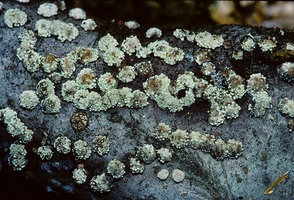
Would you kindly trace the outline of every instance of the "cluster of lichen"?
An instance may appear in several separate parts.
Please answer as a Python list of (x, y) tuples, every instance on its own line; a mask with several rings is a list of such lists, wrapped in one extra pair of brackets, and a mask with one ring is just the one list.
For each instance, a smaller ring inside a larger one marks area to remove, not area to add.
[(251, 96), (252, 94), (252, 99), (254, 103), (249, 104), (248, 109), (252, 115), (256, 116), (254, 117), (259, 117), (264, 115), (266, 110), (270, 107), (272, 98), (267, 94), (268, 85), (266, 82), (266, 77), (259, 73), (255, 74), (250, 75), (250, 77), (247, 81), (247, 91)]
[[(206, 134), (202, 134), (198, 132), (192, 131), (190, 134), (186, 131), (179, 129), (173, 131), (169, 126), (164, 123), (160, 123), (156, 128), (154, 135), (155, 138), (161, 141), (165, 141), (166, 142), (170, 141), (171, 145), (177, 148), (192, 147), (192, 148), (199, 149), (205, 152), (209, 152), (213, 156), (218, 159), (223, 159), (227, 157), (231, 157), (234, 158), (238, 157), (242, 154), (243, 148), (242, 143), (238, 141), (231, 139), (225, 142), (221, 139), (217, 139), (212, 135)], [(157, 151), (159, 161), (163, 163), (171, 160), (172, 154), (169, 149), (162, 148)]]
[(17, 171), (21, 171), (26, 165), (27, 163), (27, 159), (26, 161), (25, 157), (27, 153), (27, 152), (24, 145), (22, 144), (11, 144), (10, 149), (10, 156), (8, 160), (10, 165), (12, 166), (13, 170)]
[(37, 21), (35, 25), (35, 29), (37, 30), (39, 36), (44, 37), (49, 37), (52, 35), (57, 36), (58, 39), (63, 42), (67, 40), (67, 41), (71, 41), (75, 39), (79, 34), (79, 32), (77, 28), (71, 23), (66, 23), (60, 20), (51, 20), (41, 19)]
[(17, 113), (13, 110), (8, 107), (7, 108), (0, 110), (0, 117), (7, 126), (6, 129), (9, 134), (13, 137), (15, 137), (19, 138), (20, 142), (25, 143), (26, 143), (30, 142), (33, 138), (34, 132), (30, 129), (17, 117)]

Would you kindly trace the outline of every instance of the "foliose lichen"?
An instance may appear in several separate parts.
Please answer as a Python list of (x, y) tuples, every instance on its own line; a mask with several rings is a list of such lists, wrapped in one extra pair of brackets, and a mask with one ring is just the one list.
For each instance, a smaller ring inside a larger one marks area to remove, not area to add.
[(23, 11), (22, 11), (17, 8), (13, 9), (9, 9), (5, 12), (4, 17), (4, 23), (10, 28), (21, 26), (23, 26), (27, 21), (27, 14)]
[(70, 153), (71, 149), (71, 140), (69, 139), (65, 136), (60, 136), (56, 138), (54, 142), (54, 148), (56, 148), (57, 152), (64, 154), (66, 154)]
[(109, 173), (112, 177), (116, 179), (121, 178), (122, 178), (125, 173), (125, 166), (121, 161), (115, 159), (111, 160), (108, 164), (107, 169), (107, 173)]
[(145, 168), (143, 164), (141, 163), (139, 159), (135, 158), (130, 158), (130, 169), (132, 174), (139, 174), (143, 173), (143, 172)]
[(77, 28), (71, 23), (66, 23), (60, 20), (51, 20), (41, 19), (37, 21), (35, 25), (35, 29), (38, 31), (38, 35), (42, 37), (49, 37), (52, 35), (58, 36), (57, 37), (58, 39), (63, 42), (67, 40), (70, 41), (74, 40), (79, 34), (79, 32)]
[(90, 145), (86, 142), (82, 140), (79, 140), (75, 142), (74, 143), (73, 151), (76, 156), (77, 159), (84, 160), (88, 159), (91, 155), (92, 151)]
[(37, 11), (38, 14), (45, 17), (50, 17), (56, 15), (57, 15), (58, 8), (57, 5), (56, 5), (53, 3), (44, 3), (40, 5)]
[(42, 160), (50, 160), (53, 156), (53, 152), (51, 148), (51, 146), (47, 145), (45, 146), (41, 146), (37, 149), (37, 153)]
[(137, 150), (137, 155), (140, 159), (144, 161), (144, 163), (149, 164), (153, 162), (156, 157), (156, 152), (154, 146), (150, 144), (146, 144), (146, 145), (139, 147), (138, 152)]
[(109, 152), (110, 144), (111, 144), (109, 140), (106, 136), (96, 136), (93, 141), (93, 152), (97, 153), (98, 155), (102, 156), (108, 153)]
[(109, 192), (110, 190), (110, 186), (109, 181), (108, 181), (106, 176), (104, 172), (103, 174), (94, 176), (90, 181), (90, 187), (96, 192), (102, 193), (105, 192)]
[(22, 93), (19, 98), (20, 100), (20, 106), (26, 109), (33, 109), (38, 105), (39, 101), (39, 100), (38, 96), (37, 96), (35, 91), (29, 90), (27, 90), (23, 92)]

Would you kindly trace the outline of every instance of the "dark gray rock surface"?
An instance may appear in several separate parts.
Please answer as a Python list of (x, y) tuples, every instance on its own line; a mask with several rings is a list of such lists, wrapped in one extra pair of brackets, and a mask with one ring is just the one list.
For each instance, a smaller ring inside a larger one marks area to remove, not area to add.
[[(34, 140), (26, 146), (28, 153), (28, 164), (20, 175), (29, 174), (30, 179), (36, 180), (45, 187), (49, 186), (55, 190), (63, 190), (81, 199), (239, 199), (294, 199), (293, 158), (293, 133), (287, 129), (288, 118), (279, 112), (277, 106), (280, 98), (286, 97), (294, 99), (294, 90), (293, 83), (288, 83), (281, 79), (276, 72), (277, 65), (284, 61), (294, 60), (291, 56), (287, 58), (281, 57), (273, 58), (270, 53), (264, 53), (258, 48), (251, 53), (246, 52), (242, 61), (236, 61), (231, 57), (233, 50), (237, 48), (242, 38), (249, 33), (260, 34), (260, 38), (266, 35), (275, 36), (278, 42), (278, 49), (282, 49), (285, 42), (294, 42), (294, 33), (286, 30), (283, 37), (278, 29), (267, 29), (260, 27), (249, 27), (230, 25), (194, 28), (195, 31), (205, 29), (215, 34), (221, 34), (225, 39), (229, 48), (219, 48), (213, 51), (212, 60), (220, 70), (225, 64), (247, 79), (254, 72), (261, 72), (266, 76), (269, 86), (268, 92), (272, 98), (272, 108), (268, 109), (263, 117), (257, 118), (251, 116), (247, 109), (250, 100), (249, 96), (245, 96), (238, 102), (242, 109), (237, 119), (227, 120), (220, 127), (211, 126), (208, 122), (208, 115), (209, 105), (207, 101), (197, 102), (180, 112), (174, 113), (159, 108), (153, 100), (149, 99), (150, 104), (143, 109), (115, 108), (102, 112), (94, 112), (86, 111), (89, 117), (89, 125), (86, 130), (75, 133), (70, 124), (70, 116), (77, 110), (72, 103), (61, 101), (61, 112), (55, 115), (47, 115), (43, 113), (40, 104), (32, 111), (22, 109), (19, 105), (19, 96), (24, 90), (33, 89), (38, 81), (48, 76), (41, 70), (34, 74), (27, 72), (15, 54), (19, 44), (17, 37), (24, 29), (34, 29), (35, 21), (41, 18), (36, 12), (39, 4), (20, 4), (9, 1), (3, 1), (4, 9), (0, 13), (0, 108), (10, 107), (18, 112), (18, 117), (31, 129), (35, 132)], [(179, 150), (174, 149), (173, 161), (165, 165), (160, 164), (157, 160), (146, 166), (144, 173), (140, 175), (131, 175), (128, 165), (128, 159), (137, 147), (150, 142), (158, 149), (169, 145), (164, 143), (160, 143), (152, 137), (156, 127), (161, 122), (167, 123), (174, 130), (178, 128), (185, 130), (211, 134), (226, 141), (231, 138), (242, 142), (244, 150), (243, 155), (236, 159), (226, 159), (219, 161), (213, 158), (210, 154), (188, 148)], [(43, 139), (50, 145), (58, 135), (65, 135), (73, 141), (82, 139), (91, 144), (94, 136), (99, 134), (108, 136), (111, 142), (110, 153), (102, 157), (94, 154), (87, 160), (83, 162), (90, 175), (85, 185), (80, 186), (74, 183), (72, 177), (72, 170), (80, 163), (75, 160), (72, 154), (65, 156), (58, 154), (55, 150), (53, 159), (48, 162), (41, 162), (37, 155), (32, 152), (32, 148), (37, 148)], [(93, 32), (85, 32), (80, 26), (80, 22), (67, 17), (66, 13), (60, 13), (50, 19), (60, 19), (74, 24), (78, 27), (80, 34), (74, 41), (62, 43), (54, 37), (44, 38), (37, 36), (38, 40), (36, 47), (37, 52), (41, 54), (50, 53), (63, 57), (77, 46), (92, 47), (96, 48), (99, 39), (109, 32), (121, 43), (126, 36), (133, 34), (138, 36), (144, 45), (154, 40), (144, 39), (145, 27), (135, 30), (129, 30), (125, 27), (114, 24), (96, 21), (98, 28)], [(104, 194), (94, 193), (88, 185), (90, 178), (98, 173), (106, 172), (107, 163), (114, 158), (121, 160), (126, 164), (126, 175), (121, 179), (112, 181), (112, 187), (111, 192)], [(160, 59), (153, 57), (140, 60), (134, 57), (126, 57), (126, 61), (130, 64), (145, 60), (151, 60), (154, 67), (155, 74), (166, 73), (172, 80), (187, 69), (196, 73), (195, 69), (196, 63), (191, 61), (187, 58), (173, 66), (168, 66)], [(28, 21), (25, 26), (16, 28), (9, 28), (3, 23), (4, 12), (10, 8), (20, 8), (28, 13)], [(183, 170), (187, 176), (183, 182), (176, 184), (170, 176), (166, 181), (158, 180), (156, 171), (164, 167), (170, 171), (176, 168)], [(181, 47), (186, 52), (192, 54), (197, 48), (194, 44), (181, 41), (172, 36), (172, 31), (166, 30), (163, 37), (173, 46)], [(117, 73), (116, 69), (109, 67), (101, 60), (87, 65), (99, 75), (106, 72)], [(288, 170), (290, 178), (274, 187), (274, 193), (267, 197), (263, 193), (272, 183)], [(13, 139), (5, 132), (5, 125), (1, 123), (0, 141), (12, 143)], [(137, 80), (131, 83), (118, 85), (142, 90), (142, 80)], [(60, 92), (61, 84), (56, 84), (55, 93), (61, 98)], [(76, 73), (71, 77), (75, 77), (83, 65), (78, 63)], [(4, 157), (0, 161), (6, 162)], [(273, 118), (269, 119), (270, 114)]]

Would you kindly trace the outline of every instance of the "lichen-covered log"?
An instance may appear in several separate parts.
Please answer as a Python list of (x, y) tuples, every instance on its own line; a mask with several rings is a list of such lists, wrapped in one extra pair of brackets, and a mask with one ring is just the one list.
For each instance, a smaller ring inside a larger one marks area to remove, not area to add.
[(64, 10), (63, 0), (57, 5), (38, 2), (25, 3), (4, 1), (0, 15), (0, 84), (0, 120), (1, 128), (0, 141), (1, 161), (12, 171), (20, 171), (20, 176), (30, 173), (30, 178), (57, 191), (63, 190), (82, 199), (266, 199), (263, 193), (280, 175), (289, 170), (289, 180), (278, 185), (271, 197), (275, 199), (291, 199), (293, 195), (292, 181), (293, 147), (292, 123), (294, 114), (293, 100), (294, 96), (293, 77), (294, 65), (294, 33), (288, 30), (232, 25), (194, 27), (190, 29), (162, 30), (150, 27), (140, 27), (137, 22), (120, 23), (86, 19), (86, 13), (81, 9)]

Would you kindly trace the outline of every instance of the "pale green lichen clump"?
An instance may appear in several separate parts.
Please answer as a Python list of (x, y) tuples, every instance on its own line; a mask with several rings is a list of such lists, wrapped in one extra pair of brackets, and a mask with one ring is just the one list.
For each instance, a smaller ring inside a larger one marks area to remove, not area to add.
[(129, 55), (131, 55), (135, 52), (136, 52), (137, 49), (141, 47), (141, 44), (137, 36), (130, 35), (132, 36), (128, 37), (123, 41), (121, 47), (122, 45), (122, 50)]
[(267, 108), (268, 109), (270, 107), (272, 98), (270, 97), (266, 91), (261, 91), (254, 94), (252, 99), (253, 99), (254, 104), (249, 104), (248, 109), (252, 115), (253, 114), (255, 117), (259, 117), (264, 115)]
[(37, 11), (38, 14), (45, 17), (50, 17), (56, 15), (57, 15), (58, 8), (57, 5), (56, 5), (52, 3), (44, 3), (40, 5)]
[(35, 92), (36, 91), (29, 90), (24, 91), (22, 94), (21, 94), (19, 98), (20, 98), (20, 106), (26, 109), (33, 109), (38, 105), (39, 101), (39, 99)]
[(188, 145), (189, 137), (187, 132), (183, 130), (177, 129), (176, 131), (172, 132), (171, 137), (171, 144), (177, 148), (182, 148)]
[(117, 86), (117, 82), (115, 78), (111, 73), (108, 72), (104, 74), (99, 77), (98, 81), (98, 85), (100, 89), (102, 92), (106, 92), (110, 90), (115, 89)]
[(96, 192), (101, 192), (99, 193), (108, 192), (110, 191), (110, 188), (109, 183), (105, 174), (104, 172), (103, 174), (94, 176), (91, 180), (90, 183), (90, 187)]
[(148, 44), (148, 48), (153, 52), (154, 56), (162, 58), (166, 63), (171, 65), (175, 65), (177, 61), (181, 61), (185, 58), (184, 57), (185, 54), (183, 50), (177, 47), (171, 47), (168, 42), (164, 40), (159, 40), (161, 41), (156, 41)]
[(169, 139), (171, 134), (171, 128), (167, 125), (164, 123), (159, 123), (159, 125), (158, 125), (154, 134), (155, 138), (157, 138), (159, 140), (163, 141)]
[(56, 138), (54, 144), (54, 148), (56, 148), (57, 152), (64, 154), (66, 154), (70, 153), (71, 149), (71, 140), (69, 139), (65, 136), (61, 136)]
[(40, 157), (42, 160), (50, 160), (53, 156), (53, 152), (50, 146), (48, 145), (44, 146), (40, 146), (37, 150), (37, 153)]
[(68, 102), (73, 102), (75, 93), (77, 92), (79, 88), (77, 83), (75, 81), (71, 80), (67, 81), (62, 84), (61, 92), (61, 96), (62, 94), (63, 100), (64, 100)]
[(158, 160), (162, 163), (168, 162), (171, 161), (172, 156), (172, 152), (168, 149), (166, 148), (162, 148), (158, 150), (157, 151)]
[(79, 89), (81, 90), (77, 90), (77, 91), (74, 95), (74, 97), (73, 102), (76, 107), (84, 110), (88, 108), (89, 106), (90, 101), (89, 96), (89, 91), (85, 89)]
[(111, 160), (108, 164), (107, 169), (107, 173), (108, 173), (115, 179), (122, 178), (125, 173), (125, 165), (121, 162), (119, 160), (113, 159), (115, 160)]
[(139, 159), (135, 158), (130, 158), (130, 169), (132, 174), (139, 174), (143, 173), (145, 167), (144, 166), (140, 161)]
[(80, 88), (85, 89), (92, 89), (96, 87), (96, 83), (97, 77), (95, 73), (92, 69), (88, 68), (83, 68), (78, 74), (76, 80), (76, 82)]
[(121, 65), (122, 62), (125, 57), (123, 51), (122, 52), (119, 48), (115, 47), (111, 47), (107, 49), (103, 55), (103, 58), (104, 62), (108, 64), (108, 66), (111, 66), (116, 65), (117, 67)]
[(117, 46), (118, 44), (117, 40), (111, 35), (108, 32), (108, 34), (104, 36), (100, 39), (98, 43), (98, 47), (100, 51), (105, 52), (107, 49), (112, 48)]
[(200, 47), (211, 49), (214, 49), (223, 45), (224, 41), (223, 37), (220, 35), (213, 35), (210, 33), (206, 31), (204, 31), (199, 33), (195, 36), (195, 40)]
[(39, 81), (36, 87), (36, 93), (40, 98), (44, 98), (51, 94), (54, 94), (54, 90), (55, 88), (54, 84), (50, 79), (46, 78), (47, 79), (43, 79)]
[(282, 99), (281, 99), (279, 103), (278, 107), (281, 113), (288, 115), (290, 117), (294, 117), (294, 100), (286, 98)]
[(252, 39), (249, 35), (248, 37), (246, 37), (243, 41), (241, 45), (241, 48), (246, 51), (250, 51), (249, 52), (253, 50), (254, 50), (255, 46), (255, 41), (254, 43), (253, 37)]
[(63, 42), (67, 40), (70, 41), (74, 40), (79, 34), (79, 32), (77, 28), (71, 23), (66, 23), (60, 20), (51, 20), (41, 19), (36, 22), (35, 28), (38, 32), (38, 35), (42, 37), (49, 37), (52, 35), (58, 36), (56, 37)]
[(3, 120), (3, 121), (7, 126), (7, 132), (13, 137), (18, 137), (22, 143), (27, 143), (31, 141), (33, 137), (34, 133), (33, 131), (26, 127), (24, 123), (17, 117), (17, 113), (13, 110), (8, 107), (7, 108), (0, 110), (0, 116), (2, 116)]
[(86, 13), (83, 9), (79, 8), (74, 8), (69, 11), (69, 16), (73, 18), (78, 20), (82, 19), (86, 19)]
[(24, 30), (18, 37), (20, 41), (20, 46), (17, 50), (17, 57), (22, 61), (25, 68), (30, 72), (35, 72), (39, 70), (39, 67), (41, 63), (41, 57), (38, 53), (33, 50), (35, 45), (37, 41), (37, 39), (35, 36), (33, 31), (31, 30)]
[(27, 14), (23, 11), (22, 11), (17, 8), (13, 9), (10, 9), (5, 12), (4, 17), (4, 22), (7, 26), (11, 28), (15, 27), (22, 26), (27, 22)]
[(138, 149), (137, 156), (147, 164), (149, 164), (153, 162), (156, 157), (156, 152), (154, 146), (150, 144), (147, 144), (143, 146)]
[(95, 152), (99, 155), (101, 156), (108, 153), (109, 151), (110, 146), (110, 142), (108, 138), (105, 136), (96, 136), (93, 141), (93, 152)]
[(264, 38), (260, 40), (259, 40), (258, 44), (260, 48), (263, 52), (275, 50), (273, 49), (278, 45), (276, 44), (277, 42), (275, 37), (271, 37), (273, 38), (270, 37), (268, 38)]
[(162, 36), (162, 31), (158, 28), (152, 27), (154, 28), (149, 28), (146, 32), (146, 38), (157, 37), (158, 38)]
[(75, 142), (74, 143), (73, 151), (76, 156), (77, 159), (81, 159), (85, 160), (89, 158), (91, 155), (92, 150), (91, 149), (90, 145), (86, 142), (82, 140), (79, 140)]
[(10, 154), (9, 161), (8, 159), (10, 165), (12, 166), (13, 170), (18, 171), (20, 171), (26, 166), (27, 162), (25, 158), (27, 152), (24, 145), (20, 144), (11, 144), (10, 149)]
[(72, 176), (74, 180), (77, 184), (82, 184), (86, 182), (87, 178), (87, 171), (83, 168), (79, 167), (81, 168), (78, 168), (74, 169), (73, 173), (72, 173), (73, 175)]
[(136, 72), (134, 67), (132, 66), (123, 66), (119, 71), (117, 78), (123, 82), (127, 83), (132, 81), (134, 80), (136, 76)]
[(61, 106), (61, 102), (59, 98), (54, 94), (49, 94), (42, 102), (43, 112), (47, 114), (55, 114), (60, 112)]
[(83, 20), (81, 24), (81, 26), (85, 31), (89, 31), (96, 30), (94, 29), (98, 26), (97, 25), (93, 19), (85, 19), (87, 20)]
[(41, 61), (44, 72), (49, 73), (53, 73), (57, 68), (59, 63), (59, 59), (54, 55), (49, 53), (50, 54), (47, 54), (41, 57)]

